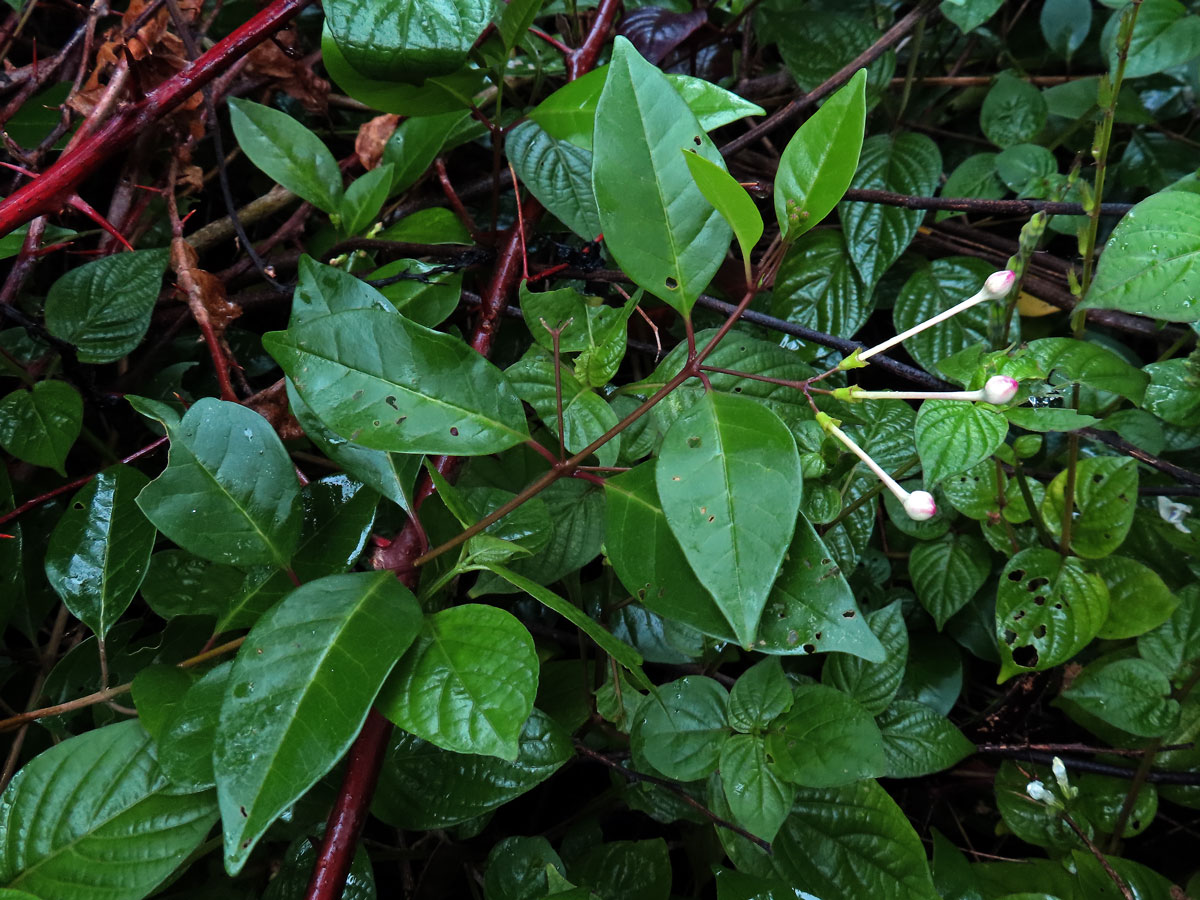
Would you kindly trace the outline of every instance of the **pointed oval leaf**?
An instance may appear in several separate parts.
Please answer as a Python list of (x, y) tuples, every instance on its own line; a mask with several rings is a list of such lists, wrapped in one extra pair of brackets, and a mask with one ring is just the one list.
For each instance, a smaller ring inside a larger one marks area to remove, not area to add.
[(284, 112), (243, 99), (231, 98), (229, 102), (231, 124), (239, 145), (248, 158), (262, 171), (281, 185), (325, 212), (335, 215), (340, 210), (343, 194), (341, 170), (331, 152), (319, 138), (298, 121)]
[(740, 731), (747, 732), (767, 726), (773, 719), (787, 711), (792, 703), (791, 685), (783, 671), (780, 660), (776, 657), (761, 660), (741, 675), (734, 684), (730, 692), (729, 709), (730, 724)]
[(138, 494), (137, 504), (149, 520), (178, 546), (206, 559), (236, 565), (271, 563), (286, 568), (299, 538), (302, 521), (299, 486), (289, 457), (273, 427), (261, 416), (242, 405), (206, 397), (193, 404), (181, 420), (165, 405), (130, 397), (136, 410), (163, 423), (171, 440), (167, 468)]
[(880, 714), (889, 705), (899, 689), (908, 659), (909, 639), (900, 601), (896, 601), (885, 607), (872, 612), (865, 617), (871, 629), (878, 638), (887, 656), (881, 662), (872, 662), (859, 657), (836, 655), (830, 657), (822, 673), (822, 681), (844, 692), (854, 698), (872, 715)]
[(213, 748), (223, 702), (234, 661), (229, 660), (214, 667), (190, 687), (158, 742), (159, 763), (172, 783), (186, 789), (197, 790), (215, 786), (216, 782), (213, 766)]
[(150, 481), (141, 472), (128, 466), (118, 465), (100, 472), (74, 496), (50, 537), (45, 564), (48, 580), (72, 613), (102, 639), (128, 607), (146, 574), (157, 531), (138, 508), (135, 495)]
[(576, 234), (587, 241), (595, 240), (603, 231), (591, 181), (592, 157), (590, 151), (551, 136), (534, 121), (526, 121), (512, 130), (505, 139), (506, 151), (520, 181), (549, 211)]
[(146, 334), (154, 304), (158, 296), (169, 256), (167, 248), (115, 254), (70, 269), (52, 285), (46, 298), (45, 315), (47, 329), (52, 335), (76, 345), (81, 363), (105, 363), (117, 360), (131, 352)]
[(865, 323), (873, 309), (872, 291), (864, 283), (848, 251), (845, 238), (839, 230), (823, 229), (805, 235), (789, 248), (777, 273), (771, 297), (771, 313), (790, 322), (829, 334), (852, 335)]
[(1081, 306), (1087, 308), (1113, 309), (1178, 322), (1200, 321), (1200, 195), (1185, 191), (1163, 191), (1141, 201), (1120, 220), (1105, 246), (1095, 277)]
[(351, 235), (355, 235), (367, 229), (375, 219), (389, 196), (392, 177), (392, 166), (388, 163), (383, 163), (365, 173), (349, 185), (342, 199), (340, 210), (342, 232)]
[(926, 487), (931, 488), (946, 478), (967, 470), (991, 456), (1004, 440), (1008, 430), (1008, 422), (1004, 416), (986, 404), (948, 400), (927, 400), (921, 406), (916, 418), (915, 429), (916, 446), (921, 460)]
[(747, 397), (709, 393), (673, 423), (664, 438), (655, 477), (664, 513), (691, 566), (726, 617), (739, 641), (747, 647), (754, 640), (760, 617), (794, 531), (803, 488), (799, 457), (792, 434), (775, 412)]
[(499, 370), (458, 338), (429, 329), (379, 309), (351, 309), (264, 335), (263, 346), (276, 358), (314, 414), (330, 429), (364, 448), (399, 452), (479, 455), (497, 452), (529, 439), (522, 404)]
[(891, 778), (914, 778), (932, 774), (950, 768), (975, 751), (974, 747), (950, 721), (922, 703), (911, 700), (897, 700), (876, 719), (883, 738), (884, 753), (887, 760), (887, 776)]
[(804, 684), (796, 689), (792, 706), (788, 713), (774, 722), (766, 737), (766, 749), (775, 763), (777, 773), (791, 783), (812, 787), (833, 787), (884, 774), (886, 766), (881, 735), (871, 715), (855, 700), (838, 690), (820, 684)]
[(153, 739), (133, 720), (94, 730), (67, 740), (43, 752), (17, 773), (0, 799), (0, 883), (42, 897), (96, 898), (103, 900), (140, 900), (152, 892), (203, 840), (218, 816), (212, 793), (182, 794), (165, 779), (155, 760)]
[(19, 459), (34, 465), (52, 468), (65, 476), (64, 462), (82, 427), (83, 404), (79, 394), (72, 386), (60, 381), (44, 380), (38, 382), (29, 390), (17, 389), (0, 400), (0, 446)]
[(332, 575), (298, 588), (257, 623), (240, 649), (228, 681), (212, 751), (223, 824), (226, 868), (232, 875), (240, 871), (255, 844), (275, 819), (333, 767), (352, 743), (387, 675), (420, 630), (420, 608), (412, 594), (390, 572)]
[[(1082, 557), (1100, 559), (1112, 553), (1123, 543), (1131, 528), (1137, 504), (1139, 478), (1136, 460), (1126, 457), (1093, 457), (1079, 460), (1076, 471), (1070, 544), (1073, 552)], [(1063, 470), (1051, 481), (1041, 506), (1041, 513), (1049, 532), (1057, 540), (1062, 534), (1068, 471)]]
[[(612, 407), (597, 393), (577, 380), (568, 368), (560, 363), (559, 377), (556, 383), (552, 357), (533, 348), (522, 359), (505, 370), (505, 376), (519, 397), (531, 406), (554, 435), (558, 435), (558, 410), (561, 401), (564, 446), (570, 454), (577, 453), (616, 426), (618, 419)], [(614, 466), (620, 447), (620, 434), (596, 451), (597, 460), (601, 466)]]
[(762, 236), (764, 225), (761, 215), (746, 190), (722, 167), (684, 147), (682, 152), (694, 180), (704, 196), (731, 226), (741, 248), (747, 271), (749, 273), (751, 252)]
[(729, 731), (728, 716), (728, 692), (718, 681), (702, 676), (687, 676), (659, 687), (659, 696), (649, 698), (643, 706), (638, 740), (647, 760), (663, 774), (680, 781), (694, 781), (705, 777), (717, 768), (721, 746)]
[(820, 108), (794, 134), (781, 156), (774, 186), (774, 205), (781, 232), (785, 241), (792, 241), (819, 223), (834, 209), (854, 178), (863, 144), (865, 128), (867, 70), (861, 68), (846, 84), (824, 102)]
[(538, 681), (538, 661), (531, 635), (513, 615), (496, 607), (467, 604), (443, 610), (426, 618), (417, 642), (401, 661), (379, 697), (379, 710), (402, 728), (446, 750), (492, 756), (511, 761), (518, 759), (520, 734), (532, 708)]
[(767, 755), (765, 741), (761, 735), (733, 734), (722, 744), (719, 761), (723, 791), (735, 820), (753, 834), (768, 841), (772, 841), (789, 812), (795, 793), (795, 788), (778, 775)]
[(1103, 627), (1097, 636), (1105, 639), (1116, 640), (1140, 636), (1160, 626), (1169, 619), (1180, 602), (1180, 598), (1172, 594), (1160, 575), (1149, 567), (1133, 559), (1116, 555), (1096, 560), (1090, 568), (1105, 581), (1110, 597), (1109, 611)]
[(1061, 698), (1118, 729), (1141, 737), (1161, 737), (1179, 722), (1180, 704), (1170, 696), (1172, 687), (1167, 675), (1150, 662), (1136, 658), (1126, 658), (1107, 663), (1097, 662), (1084, 667), (1062, 694)]
[(678, 150), (692, 148), (713, 163), (724, 167), (724, 161), (696, 118), (663, 74), (640, 56), (627, 39), (618, 37), (604, 88), (597, 104), (593, 166), (593, 187), (607, 247), (623, 270), (638, 284), (686, 316), (719, 267), (729, 245), (732, 230), (700, 192)]
[(574, 754), (570, 738), (551, 718), (535, 708), (521, 729), (517, 759), (511, 762), (492, 756), (447, 751), (403, 730), (394, 733), (383, 764), (372, 812), (389, 825), (410, 830), (426, 830), (449, 827), (485, 814), (519, 796), (548, 778)]
[(1073, 557), (1062, 557), (1051, 549), (1034, 548), (1021, 551), (1010, 560), (1000, 577), (996, 605), (996, 635), (1002, 663), (999, 682), (1021, 672), (1045, 670), (1068, 660), (1095, 637), (1107, 618), (1109, 603), (1108, 591), (1101, 577), (1085, 571), (1081, 560)]
[(939, 631), (943, 628), (947, 620), (966, 604), (984, 584), (991, 569), (990, 555), (982, 541), (972, 535), (951, 533), (937, 541), (917, 543), (909, 554), (908, 569), (918, 599), (934, 619)]

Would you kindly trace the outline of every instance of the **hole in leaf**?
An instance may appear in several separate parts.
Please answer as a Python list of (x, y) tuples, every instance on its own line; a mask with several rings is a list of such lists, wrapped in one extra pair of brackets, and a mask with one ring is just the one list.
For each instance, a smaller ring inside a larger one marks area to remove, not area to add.
[(1043, 624), (1036, 626), (1032, 633), (1034, 637), (1040, 639), (1045, 637), (1047, 632), (1046, 626)]
[(385, 402), (394, 409), (398, 409), (396, 398), (397, 397), (390, 395), (385, 398)]
[(688, 437), (686, 443), (689, 448), (696, 448), (700, 446), (702, 442), (701, 437), (693, 435)]
[(1004, 639), (1005, 643), (1011, 646), (1015, 641), (1017, 637), (1017, 633), (1011, 630), (1006, 630), (1005, 632)]
[(1035, 667), (1038, 663), (1038, 651), (1031, 645), (1027, 645), (1018, 648), (1014, 648), (1012, 652), (1013, 661), (1018, 665), (1024, 667)]
[(1035, 577), (1029, 581), (1026, 587), (1028, 591), (1033, 592), (1049, 584), (1049, 579), (1042, 577)]
[(373, 420), (373, 426), (377, 428), (378, 427), (380, 427), (382, 421), (378, 420)]
[(1026, 610), (1022, 609), (1017, 611), (1013, 616), (1013, 621), (1019, 621), (1024, 618), (1026, 614)]
[(855, 613), (853, 610), (849, 610), (842, 613), (843, 618), (851, 619), (855, 617)]
[(700, 136), (696, 135), (693, 139), (694, 144), (697, 146), (702, 146), (702, 140)]
[(807, 654), (813, 654), (816, 650), (815, 646), (811, 644), (803, 644), (802, 650)]
[(665, 285), (668, 290), (676, 290), (678, 287), (678, 283), (676, 279), (668, 276), (665, 280)]
[(1097, 475), (1093, 475), (1092, 480), (1094, 484), (1101, 484), (1104, 480), (1104, 476), (1100, 474), (1095, 474)]
[(404, 422), (407, 417), (408, 416), (401, 416), (395, 420), (395, 425), (400, 425)]
[(358, 400), (363, 396), (364, 392), (361, 388), (360, 390), (355, 391), (351, 398), (354, 400)]
[(1024, 570), (1017, 569), (1009, 573), (1008, 577), (1010, 581), (1017, 582), (1021, 581), (1025, 576)]
[(1034, 598), (1034, 603), (1039, 606), (1044, 605), (1046, 599), (1044, 595), (1039, 595)]
[(451, 426), (450, 431), (451, 436), (458, 436), (459, 432), (457, 428), (456, 427), (452, 427)]
[(76, 501), (73, 505), (73, 509), (77, 510), (81, 510), (85, 509), (84, 503)]
[(814, 640), (820, 640), (822, 637), (822, 632), (816, 632), (814, 635)]

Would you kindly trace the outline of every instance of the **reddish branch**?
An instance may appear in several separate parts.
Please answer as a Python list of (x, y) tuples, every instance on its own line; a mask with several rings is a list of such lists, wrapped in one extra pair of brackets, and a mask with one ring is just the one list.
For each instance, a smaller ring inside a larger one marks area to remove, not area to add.
[(41, 176), (26, 184), (0, 203), (0, 235), (6, 234), (37, 216), (55, 213), (99, 165), (109, 157), (131, 146), (137, 137), (273, 34), (312, 0), (275, 0), (271, 4), (191, 64), (153, 90), (142, 100), (120, 110), (92, 135), (61, 157)]

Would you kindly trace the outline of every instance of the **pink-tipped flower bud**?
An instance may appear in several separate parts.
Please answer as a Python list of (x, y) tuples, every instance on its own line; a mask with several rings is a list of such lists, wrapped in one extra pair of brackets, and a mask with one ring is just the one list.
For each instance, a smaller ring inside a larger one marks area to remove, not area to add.
[(1016, 273), (1011, 270), (1003, 270), (994, 273), (986, 279), (983, 290), (988, 293), (992, 299), (998, 299), (1007, 295), (1011, 289), (1016, 279)]
[(937, 514), (937, 507), (933, 495), (921, 489), (910, 493), (903, 503), (903, 507), (908, 516), (915, 521), (925, 521)]
[(1009, 376), (1001, 376), (997, 375), (990, 378), (986, 383), (983, 390), (983, 399), (987, 402), (994, 405), (1002, 405), (1012, 400), (1019, 388), (1017, 380)]

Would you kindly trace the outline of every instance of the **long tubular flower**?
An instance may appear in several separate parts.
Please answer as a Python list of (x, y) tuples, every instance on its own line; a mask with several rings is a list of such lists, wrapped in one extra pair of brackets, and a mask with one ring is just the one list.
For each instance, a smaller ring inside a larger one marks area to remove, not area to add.
[(984, 301), (1002, 298), (1008, 294), (1016, 279), (1016, 273), (1010, 270), (1001, 270), (990, 275), (979, 292), (952, 307), (873, 347), (858, 353), (855, 358), (860, 362), (865, 362), (871, 357), (887, 350), (901, 343), (911, 337)]
[(1018, 382), (1010, 376), (992, 376), (982, 389), (971, 391), (878, 391), (864, 390), (855, 386), (835, 389), (831, 394), (836, 400), (853, 401), (874, 399), (885, 400), (925, 400), (929, 399), (985, 402), (995, 405), (1001, 405), (1010, 401), (1016, 394), (1019, 388)]
[(910, 492), (904, 489), (855, 442), (838, 427), (839, 422), (823, 412), (817, 412), (816, 420), (826, 432), (836, 437), (872, 471), (900, 502), (906, 513), (912, 520), (923, 521), (932, 518), (937, 512), (936, 502), (930, 493), (922, 490)]

